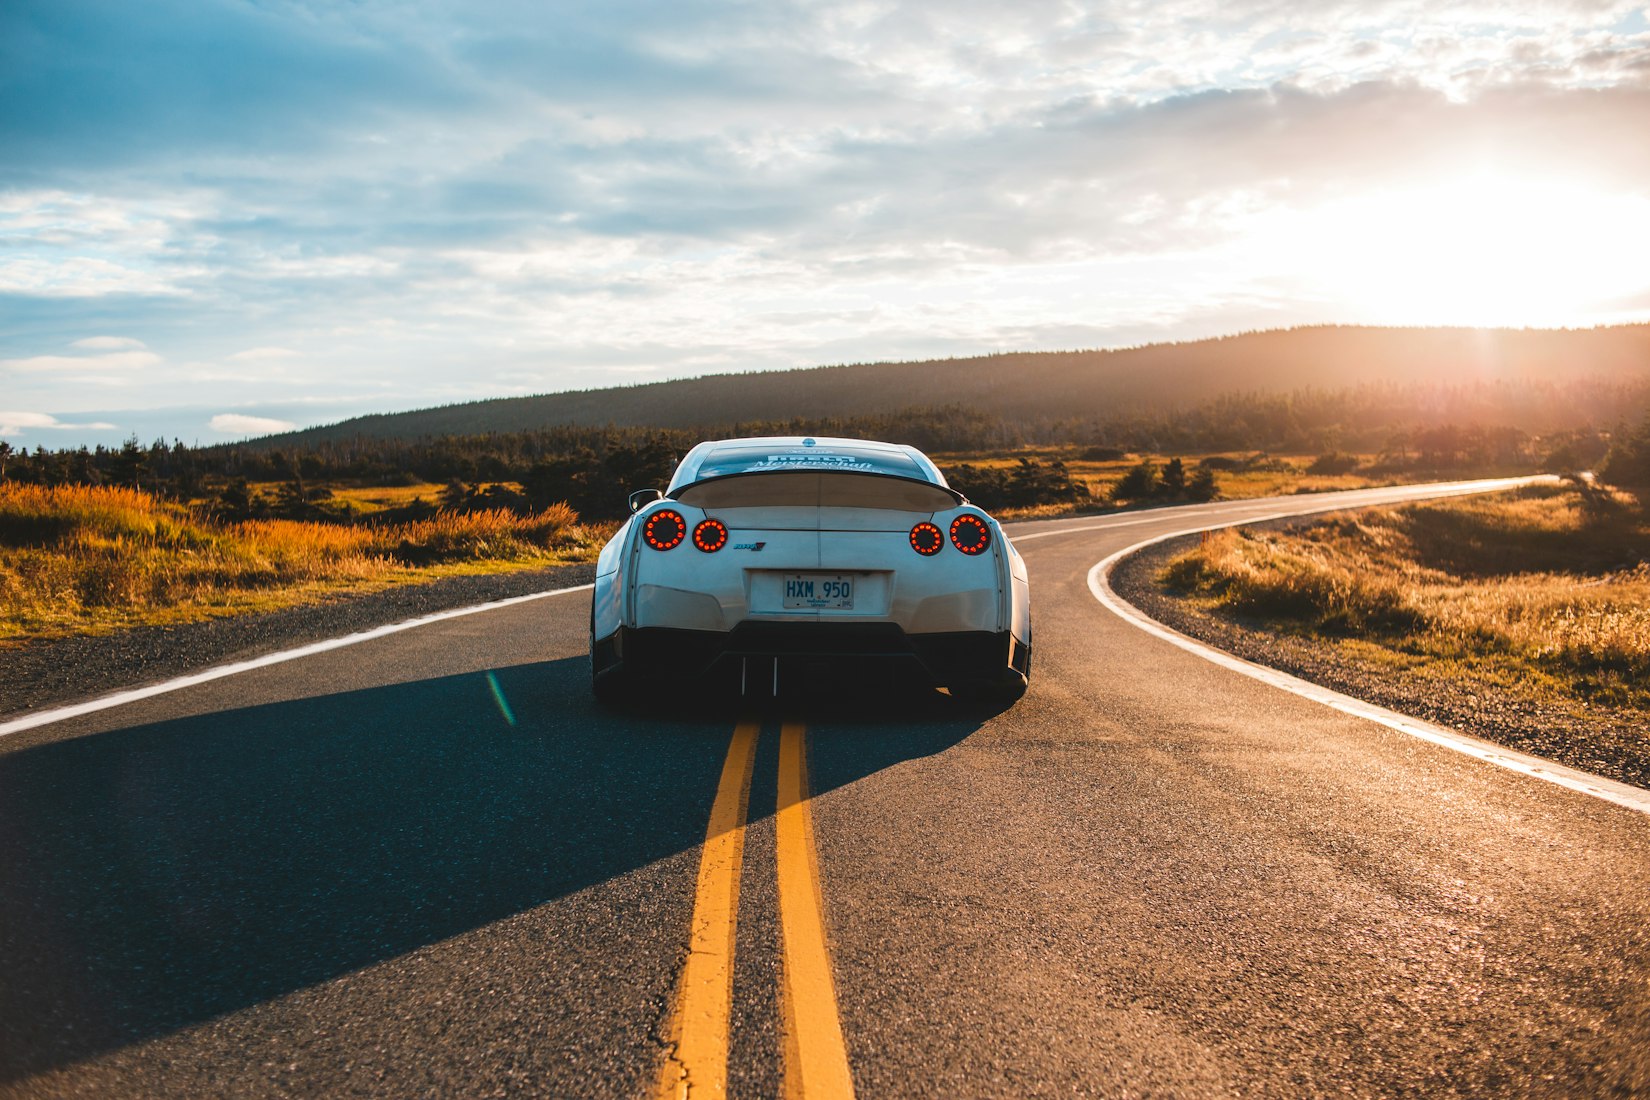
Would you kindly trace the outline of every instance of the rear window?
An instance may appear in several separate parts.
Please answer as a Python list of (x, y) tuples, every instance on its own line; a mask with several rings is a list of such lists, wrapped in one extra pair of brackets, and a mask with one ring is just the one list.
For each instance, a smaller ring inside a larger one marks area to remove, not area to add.
[(925, 469), (905, 453), (891, 449), (834, 448), (825, 446), (789, 446), (759, 445), (721, 447), (705, 457), (695, 477), (697, 481), (739, 474), (790, 471), (831, 471), (878, 474), (928, 481), (930, 477)]
[(954, 507), (960, 500), (953, 491), (928, 482), (919, 482), (885, 476), (803, 470), (735, 476), (695, 483), (674, 495), (680, 502), (709, 510), (746, 507), (835, 507), (868, 508), (930, 513)]

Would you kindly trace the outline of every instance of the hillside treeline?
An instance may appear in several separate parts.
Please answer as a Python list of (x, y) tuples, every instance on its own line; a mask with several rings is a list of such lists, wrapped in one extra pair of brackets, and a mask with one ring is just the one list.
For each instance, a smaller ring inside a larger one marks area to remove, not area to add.
[(361, 437), (410, 438), (530, 431), (549, 424), (685, 429), (790, 418), (802, 409), (814, 417), (853, 420), (897, 410), (944, 405), (986, 410), (1029, 433), (1033, 442), (1061, 442), (1072, 421), (1088, 428), (1116, 417), (1151, 419), (1203, 406), (1236, 389), (1277, 395), (1319, 390), (1334, 394), (1361, 386), (1430, 387), (1443, 378), (1455, 384), (1432, 423), (1510, 424), (1536, 434), (1610, 421), (1620, 415), (1612, 385), (1626, 381), (1642, 388), (1650, 371), (1650, 324), (1577, 330), (1554, 330), (1317, 326), (1124, 349), (1002, 353), (934, 361), (869, 363), (710, 376), (604, 389), (487, 400), (399, 413), (368, 416), (271, 438), (270, 444), (285, 447)]
[[(294, 447), (262, 442), (195, 448), (159, 440), (145, 448), (135, 438), (121, 448), (17, 451), (0, 444), (0, 478), (41, 485), (104, 484), (140, 488), (181, 500), (206, 499), (230, 519), (282, 514), (292, 518), (325, 518), (329, 484), (406, 485), (434, 482), (448, 486), (440, 501), (424, 502), (422, 508), (536, 510), (563, 501), (589, 519), (621, 517), (630, 490), (665, 484), (681, 455), (703, 438), (761, 435), (845, 436), (906, 442), (937, 455), (980, 456), (1012, 453), (1032, 445), (1061, 445), (1088, 459), (1117, 458), (1127, 453), (1192, 454), (1261, 451), (1319, 455), (1327, 473), (1352, 452), (1379, 456), (1376, 465), (1387, 469), (1451, 471), (1486, 466), (1563, 469), (1592, 468), (1605, 459), (1615, 434), (1621, 454), (1631, 433), (1585, 423), (1537, 434), (1515, 424), (1471, 422), (1451, 415), (1479, 404), (1478, 386), (1365, 386), (1337, 392), (1306, 390), (1284, 395), (1230, 394), (1190, 409), (1160, 415), (1028, 422), (961, 406), (916, 407), (880, 415), (735, 422), (702, 429), (558, 426), (526, 431), (404, 439), (353, 437)], [(957, 485), (985, 507), (1067, 503), (1084, 490), (1057, 463), (1028, 459), (1006, 472), (975, 468), (962, 458), (947, 467)], [(1616, 418), (1650, 412), (1650, 386), (1617, 385), (1610, 408)], [(1554, 404), (1575, 403), (1578, 387), (1592, 400), (1596, 382), (1549, 388)], [(253, 489), (259, 483), (281, 485), (274, 495)], [(1638, 458), (1615, 459), (1622, 470)]]

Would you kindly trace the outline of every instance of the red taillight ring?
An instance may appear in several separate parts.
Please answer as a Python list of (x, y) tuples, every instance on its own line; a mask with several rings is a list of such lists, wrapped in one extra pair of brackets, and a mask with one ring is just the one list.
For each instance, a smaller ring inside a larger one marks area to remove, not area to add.
[(990, 531), (985, 521), (978, 516), (971, 514), (964, 514), (955, 518), (950, 526), (950, 540), (957, 549), (967, 555), (977, 555), (987, 550), (990, 545)]
[(693, 531), (693, 543), (699, 551), (713, 553), (723, 548), (727, 543), (729, 536), (729, 530), (720, 520), (708, 518), (697, 525)]
[(655, 550), (666, 551), (674, 548), (683, 541), (687, 533), (686, 521), (681, 514), (671, 509), (664, 509), (653, 513), (645, 520), (642, 534), (645, 542)]
[(944, 546), (944, 535), (937, 526), (929, 522), (920, 522), (912, 528), (910, 534), (910, 544), (915, 551), (924, 556), (931, 556), (938, 553)]

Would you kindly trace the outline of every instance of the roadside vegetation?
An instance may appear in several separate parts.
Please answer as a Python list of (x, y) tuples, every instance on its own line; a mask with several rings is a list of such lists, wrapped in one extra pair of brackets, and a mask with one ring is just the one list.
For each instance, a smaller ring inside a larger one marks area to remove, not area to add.
[(1446, 473), (1391, 463), (1378, 454), (1352, 455), (1337, 453), (1338, 463), (1332, 473), (1322, 470), (1319, 455), (1257, 452), (1190, 455), (1128, 452), (1118, 448), (1095, 446), (1080, 448), (1040, 448), (1002, 456), (935, 454), (950, 483), (972, 500), (1004, 519), (1044, 518), (1116, 508), (1200, 502), (1361, 488), (1448, 476), (1457, 478), (1529, 472), (1531, 466), (1502, 465), (1487, 461), (1454, 467)]
[[(956, 488), (1003, 519), (1038, 518), (1115, 509), (1518, 473), (1643, 467), (1650, 443), (1634, 449), (1577, 410), (1603, 399), (1596, 386), (1579, 382), (1541, 391), (1568, 410), (1565, 426), (1529, 431), (1503, 424), (1439, 422), (1430, 410), (1468, 407), (1425, 386), (1228, 395), (1184, 411), (1103, 418), (1074, 409), (1067, 420), (1030, 420), (958, 406), (914, 406), (872, 416), (741, 422), (693, 429), (562, 425), (506, 433), (410, 438), (317, 438), (304, 446), (272, 440), (203, 448), (131, 439), (121, 448), (16, 450), (0, 441), (0, 640), (267, 609), (459, 571), (497, 571), (589, 559), (625, 512), (631, 490), (666, 484), (680, 455), (702, 438), (745, 435), (833, 435), (906, 441), (931, 454)], [(1606, 390), (1626, 409), (1645, 394), (1630, 387)]]
[(1232, 615), (1244, 624), (1316, 639), (1362, 662), (1403, 669), (1449, 686), (1466, 678), (1499, 690), (1567, 704), (1579, 713), (1598, 706), (1650, 713), (1650, 517), (1645, 506), (1650, 486), (1632, 486), (1636, 493), (1578, 479), (1559, 486), (1537, 486), (1503, 494), (1343, 513), (1278, 529), (1230, 530), (1209, 535), (1201, 545), (1172, 559), (1158, 577), (1163, 586), (1218, 614)]
[[(303, 479), (301, 473), (287, 480), (258, 482), (237, 478), (217, 487), (196, 482), (185, 498), (111, 484), (40, 484), (0, 479), (0, 643), (268, 610), (459, 573), (496, 572), (591, 560), (616, 524), (612, 519), (582, 524), (578, 512), (564, 501), (545, 501), (550, 485), (505, 481), (348, 485)], [(1041, 517), (1141, 505), (1357, 487), (1394, 479), (1372, 455), (1353, 460), (1357, 469), (1314, 475), (1312, 456), (1216, 455), (1183, 458), (1092, 447), (1044, 448), (1007, 455), (938, 455), (950, 479), (973, 500), (1005, 518)], [(669, 474), (646, 469), (657, 456), (652, 446), (632, 450), (594, 481), (616, 500), (635, 485), (662, 484)]]
[(225, 521), (204, 511), (137, 490), (106, 486), (40, 486), (0, 483), (0, 644), (73, 633), (93, 633), (128, 625), (175, 622), (297, 605), (346, 591), (363, 591), (459, 573), (535, 567), (590, 560), (611, 528), (590, 528), (564, 503), (523, 515), (500, 509), (461, 512), (443, 511), (409, 522), (349, 525), (285, 519)]

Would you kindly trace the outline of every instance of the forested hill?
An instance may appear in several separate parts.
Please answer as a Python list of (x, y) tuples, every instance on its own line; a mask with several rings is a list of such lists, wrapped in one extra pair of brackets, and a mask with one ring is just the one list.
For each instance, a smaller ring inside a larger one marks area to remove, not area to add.
[(1506, 399), (1518, 407), (1500, 409), (1501, 419), (1537, 431), (1608, 411), (1544, 408), (1549, 387), (1592, 378), (1604, 382), (1638, 381), (1650, 376), (1650, 324), (1580, 330), (1541, 330), (1325, 326), (1271, 331), (1121, 350), (998, 354), (965, 359), (863, 364), (714, 376), (625, 387), (488, 400), (395, 414), (374, 415), (259, 440), (252, 445), (304, 446), (355, 438), (403, 439), (532, 430), (551, 425), (605, 425), (686, 428), (799, 418), (858, 417), (900, 408), (954, 406), (990, 411), (1006, 421), (1029, 425), (1155, 414), (1202, 404), (1222, 394), (1337, 389), (1373, 384), (1482, 387), (1511, 382)]

